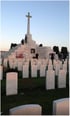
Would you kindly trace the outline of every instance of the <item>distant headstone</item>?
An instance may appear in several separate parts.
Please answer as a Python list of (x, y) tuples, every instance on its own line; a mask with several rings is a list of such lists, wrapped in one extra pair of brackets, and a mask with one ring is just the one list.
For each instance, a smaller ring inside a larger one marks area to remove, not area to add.
[(55, 54), (55, 59), (58, 60), (58, 56), (59, 55)]
[(7, 67), (8, 65), (8, 59), (6, 57), (3, 62), (4, 67)]
[(56, 63), (55, 70), (55, 75), (58, 76), (60, 68), (60, 64), (58, 63)]
[(23, 65), (23, 78), (29, 78), (29, 65), (25, 64), (27, 65)]
[(62, 68), (63, 64), (62, 66), (62, 61), (59, 61), (60, 67), (61, 70)]
[(47, 90), (51, 89), (55, 89), (55, 72), (53, 70), (50, 70), (46, 71), (46, 88)]
[(10, 109), (9, 113), (12, 115), (41, 115), (42, 113), (42, 107), (40, 105), (36, 104), (29, 104), (27, 105), (17, 106), (17, 107)]
[(66, 74), (67, 72), (67, 63), (64, 63), (63, 66), (63, 70), (66, 70)]
[(48, 64), (49, 60), (47, 58), (45, 61), (46, 67)]
[(49, 65), (52, 65), (52, 61), (53, 60), (49, 59)]
[(17, 63), (18, 65), (16, 58), (13, 63), (13, 68), (14, 70), (17, 66)]
[(2, 58), (0, 58), (0, 65), (2, 65)]
[(48, 65), (48, 70), (53, 70), (53, 65)]
[(37, 63), (38, 67), (38, 70), (40, 70), (41, 62), (40, 58)]
[(14, 95), (18, 93), (18, 76), (16, 72), (10, 72), (6, 74), (6, 95)]
[(9, 59), (9, 67), (12, 68), (13, 68), (13, 60), (11, 59)]
[(2, 80), (3, 76), (3, 66), (0, 65), (0, 80)]
[(65, 116), (69, 115), (69, 101), (70, 103), (69, 98), (62, 98), (64, 99), (54, 100), (53, 103), (53, 115), (67, 115)]
[(23, 62), (22, 61), (18, 61), (17, 65), (18, 67), (18, 71), (22, 71), (23, 69)]
[(37, 65), (31, 65), (31, 77), (37, 77)]
[(45, 65), (41, 65), (40, 68), (40, 77), (44, 77), (45, 76), (46, 66)]
[(58, 82), (58, 88), (65, 88), (66, 86), (66, 71), (65, 70), (61, 70), (59, 71)]
[(53, 65), (54, 69), (55, 69), (57, 61), (54, 59), (53, 61)]

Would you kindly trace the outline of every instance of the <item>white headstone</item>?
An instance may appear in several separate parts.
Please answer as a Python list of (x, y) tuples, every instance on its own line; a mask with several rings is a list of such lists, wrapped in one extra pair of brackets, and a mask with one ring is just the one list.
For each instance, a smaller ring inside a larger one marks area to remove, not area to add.
[(46, 62), (46, 67), (48, 64), (49, 60), (47, 58), (45, 64)]
[(0, 58), (0, 65), (2, 65), (2, 58)]
[(16, 58), (13, 63), (13, 68), (14, 70), (17, 66), (17, 63), (18, 65)]
[(55, 75), (58, 76), (60, 68), (60, 64), (58, 63), (56, 63), (55, 70)]
[(18, 61), (17, 65), (18, 67), (18, 71), (22, 71), (23, 69), (23, 62), (22, 61)]
[(52, 61), (53, 60), (49, 59), (49, 65), (52, 65)]
[(6, 68), (8, 64), (8, 62), (7, 64), (8, 60), (6, 57), (3, 62), (3, 64)]
[(53, 61), (53, 65), (54, 69), (55, 69), (57, 61), (54, 59)]
[(31, 76), (33, 77), (37, 77), (37, 65), (31, 65)]
[(35, 61), (31, 60), (31, 65), (36, 65), (37, 63), (37, 61)]
[(62, 98), (64, 99), (54, 100), (53, 103), (53, 115), (67, 115), (65, 116), (69, 115), (69, 98)]
[(46, 72), (45, 73), (46, 69), (46, 66), (45, 65), (41, 65), (40, 68), (40, 77), (44, 77)]
[(53, 65), (48, 64), (50, 65), (48, 65), (48, 70), (53, 70)]
[(65, 59), (64, 63), (68, 64), (67, 63), (67, 59)]
[(42, 113), (42, 107), (40, 105), (36, 104), (30, 104), (26, 105), (18, 106), (16, 107), (9, 110), (11, 111), (9, 111), (11, 115), (41, 115)]
[(50, 70), (46, 71), (46, 88), (47, 90), (51, 89), (55, 89), (55, 72), (53, 70)]
[(37, 63), (38, 67), (38, 71), (40, 68), (41, 64), (41, 60), (39, 59)]
[(66, 70), (66, 74), (67, 72), (67, 64), (65, 62), (63, 65), (63, 70)]
[(17, 83), (18, 79), (17, 80), (18, 76), (16, 72), (10, 72), (6, 74), (6, 95), (14, 95), (18, 93), (18, 81)]
[(61, 70), (62, 68), (63, 64), (62, 66), (62, 61), (59, 61), (60, 67)]
[(59, 71), (58, 82), (58, 88), (65, 88), (66, 86), (66, 71), (65, 70), (61, 70)]
[(3, 66), (0, 65), (0, 80), (2, 80), (3, 76)]
[(23, 78), (29, 78), (29, 65), (23, 65)]
[(55, 54), (55, 59), (58, 60), (58, 56), (59, 55)]
[(13, 59), (9, 59), (9, 67), (12, 68), (13, 68)]

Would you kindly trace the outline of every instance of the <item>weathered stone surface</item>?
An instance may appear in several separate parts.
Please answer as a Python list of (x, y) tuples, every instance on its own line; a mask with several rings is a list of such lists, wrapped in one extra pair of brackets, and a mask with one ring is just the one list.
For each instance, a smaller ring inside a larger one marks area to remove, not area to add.
[(0, 80), (2, 80), (3, 76), (3, 66), (0, 65)]
[(66, 86), (66, 71), (65, 70), (61, 70), (59, 71), (58, 82), (58, 88), (65, 88)]
[(64, 99), (54, 100), (53, 103), (53, 115), (67, 115), (65, 116), (69, 115), (69, 101), (70, 103), (69, 98), (62, 98)]
[(13, 108), (9, 110), (9, 113), (12, 115), (41, 115), (42, 113), (42, 107), (40, 105), (36, 104), (27, 104), (29, 105), (24, 105)]
[(55, 72), (53, 70), (50, 70), (46, 71), (46, 88), (47, 90), (51, 89), (55, 89)]
[(29, 78), (29, 65), (23, 65), (23, 78)]
[(10, 72), (6, 74), (6, 95), (14, 95), (18, 93), (18, 76), (16, 72)]

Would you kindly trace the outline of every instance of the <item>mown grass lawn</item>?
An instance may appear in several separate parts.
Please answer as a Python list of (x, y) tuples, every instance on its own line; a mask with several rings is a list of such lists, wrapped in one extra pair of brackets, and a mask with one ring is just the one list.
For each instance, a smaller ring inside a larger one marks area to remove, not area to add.
[[(67, 73), (66, 84), (66, 88), (60, 89), (58, 89), (58, 87), (57, 83), (58, 77), (55, 77), (55, 89), (53, 90), (46, 90), (45, 88), (46, 78), (44, 77), (40, 77), (40, 72), (38, 69), (37, 74), (37, 78), (31, 78), (31, 62), (29, 62), (29, 78), (27, 79), (22, 79), (22, 72), (17, 70), (17, 67), (14, 71), (14, 69), (10, 69), (9, 65), (9, 63), (7, 68), (4, 67), (3, 72), (3, 80), (1, 82), (1, 109), (2, 115), (8, 115), (9, 113), (9, 109), (17, 106), (28, 104), (40, 104), (42, 107), (42, 114), (45, 115), (51, 115), (53, 114), (52, 109), (53, 111), (53, 100), (64, 98), (70, 97), (69, 96), (69, 65), (67, 65)], [(18, 94), (16, 95), (6, 96), (6, 73), (9, 72), (17, 72), (18, 74)], [(46, 68), (47, 70), (47, 67)]]
[(57, 76), (56, 79), (56, 85), (54, 90), (46, 90), (45, 87), (45, 77), (33, 78), (25, 79), (19, 78), (18, 81), (18, 93), (17, 95), (7, 96), (6, 95), (6, 80), (4, 79), (2, 80), (1, 85), (1, 112), (4, 112), (1, 114), (6, 115), (10, 114), (9, 113), (9, 109), (20, 105), (27, 104), (40, 104), (42, 107), (42, 114), (45, 115), (52, 115), (52, 111), (53, 107), (52, 108), (53, 103), (54, 102), (52, 101), (57, 99), (69, 97), (69, 77), (67, 73), (67, 77), (66, 88), (60, 89), (57, 88)]

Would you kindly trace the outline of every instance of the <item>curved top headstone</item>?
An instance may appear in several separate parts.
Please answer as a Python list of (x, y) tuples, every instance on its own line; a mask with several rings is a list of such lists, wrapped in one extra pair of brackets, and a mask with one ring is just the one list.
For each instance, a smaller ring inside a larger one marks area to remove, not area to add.
[(28, 105), (24, 105), (18, 106), (14, 108), (10, 109), (10, 114), (13, 115), (41, 115), (42, 111), (42, 107), (40, 105), (36, 104), (26, 104)]
[(61, 98), (63, 99), (54, 100), (53, 103), (53, 114), (56, 115), (68, 115), (69, 113), (69, 98)]

